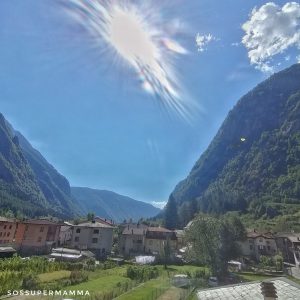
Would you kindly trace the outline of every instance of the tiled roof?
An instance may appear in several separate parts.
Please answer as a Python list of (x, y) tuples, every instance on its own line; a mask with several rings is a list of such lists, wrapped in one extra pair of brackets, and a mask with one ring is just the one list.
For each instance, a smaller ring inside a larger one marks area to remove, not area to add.
[(247, 232), (247, 238), (257, 238), (262, 237), (268, 239), (273, 239), (275, 238), (273, 233), (269, 232), (260, 232), (254, 231), (251, 231)]
[(106, 224), (98, 222), (84, 222), (86, 223), (81, 223), (77, 225), (74, 225), (74, 227), (81, 227), (98, 228), (114, 228), (113, 226)]
[(97, 217), (99, 216), (95, 217), (95, 221), (100, 223), (104, 223), (110, 225), (114, 225), (114, 221), (111, 219), (104, 218), (102, 217)]
[(299, 299), (300, 287), (299, 285), (287, 279), (283, 278), (278, 278), (280, 279), (275, 279), (264, 282), (255, 282), (228, 286), (224, 286), (216, 288), (203, 290), (199, 290), (197, 293), (197, 299), (206, 300), (221, 300), (226, 299), (235, 300), (264, 300), (266, 293), (275, 297), (270, 297), (270, 299), (279, 299), (284, 300), (295, 299)]
[(124, 227), (122, 234), (125, 235), (144, 235), (146, 233), (148, 226), (147, 226), (143, 224), (129, 224), (125, 226)]
[(148, 227), (148, 231), (151, 232), (163, 232), (172, 233), (173, 231), (167, 229), (162, 227)]
[(289, 232), (291, 233), (278, 233), (276, 234), (276, 238), (286, 238), (290, 240), (291, 242), (296, 243), (300, 243), (300, 233), (293, 233)]
[(0, 215), (0, 222), (8, 222), (13, 223), (17, 221), (14, 219), (7, 218), (5, 217), (1, 217)]
[(53, 225), (61, 226), (65, 225), (62, 223), (54, 222), (49, 220), (41, 219), (29, 219), (31, 220), (27, 220), (20, 222), (26, 224), (43, 225)]

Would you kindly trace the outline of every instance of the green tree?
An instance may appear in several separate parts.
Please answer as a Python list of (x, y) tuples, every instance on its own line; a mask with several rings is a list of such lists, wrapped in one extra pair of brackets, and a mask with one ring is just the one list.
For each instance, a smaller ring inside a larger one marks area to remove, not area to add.
[(95, 214), (91, 212), (90, 211), (87, 215), (87, 220), (89, 221), (93, 221), (95, 217)]
[(171, 254), (171, 248), (169, 239), (167, 239), (164, 243), (163, 254), (164, 268), (167, 269), (167, 264), (169, 263)]
[(168, 229), (173, 230), (177, 227), (178, 223), (178, 217), (177, 210), (177, 206), (174, 198), (173, 195), (171, 195), (168, 202), (166, 206), (165, 215), (165, 227)]
[(228, 262), (232, 259), (237, 258), (240, 254), (240, 249), (237, 242), (239, 241), (241, 236), (238, 232), (240, 232), (234, 226), (235, 223), (229, 221), (224, 218), (219, 218), (201, 214), (193, 220), (193, 221), (190, 227), (186, 231), (186, 236), (188, 243), (190, 246), (188, 250), (188, 258), (201, 264), (207, 265), (210, 269), (212, 274), (220, 278), (224, 277), (228, 271)]

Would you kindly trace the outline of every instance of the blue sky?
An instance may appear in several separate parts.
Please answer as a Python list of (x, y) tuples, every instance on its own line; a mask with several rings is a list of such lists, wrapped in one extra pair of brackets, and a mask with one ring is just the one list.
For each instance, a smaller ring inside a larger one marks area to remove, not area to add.
[[(178, 73), (180, 85), (186, 92), (181, 95), (183, 101), (190, 98), (201, 108), (193, 112), (193, 120), (187, 123), (173, 112), (162, 109), (160, 103), (163, 99), (155, 98), (141, 88), (132, 68), (124, 62), (120, 66), (114, 63), (109, 52), (90, 46), (90, 35), (65, 13), (58, 1), (48, 0), (0, 0), (0, 110), (16, 129), (20, 130), (37, 149), (75, 186), (84, 186), (115, 191), (146, 202), (165, 202), (176, 184), (187, 175), (195, 162), (206, 148), (229, 111), (241, 96), (273, 72), (284, 68), (296, 62), (300, 51), (299, 24), (300, 9), (298, 2), (277, 1), (273, 4), (265, 1), (219, 0), (185, 0), (163, 1), (163, 5), (148, 1), (155, 13), (159, 14), (165, 23), (175, 19), (180, 19), (185, 29), (179, 44), (187, 50), (188, 54), (176, 56), (173, 61), (174, 68)], [(198, 33), (203, 44), (197, 46), (195, 38)], [(141, 1), (128, 1), (139, 8)], [(262, 21), (254, 21), (263, 14), (267, 17)], [(253, 32), (262, 32), (259, 36), (253, 36)], [(296, 24), (293, 28), (286, 24)], [(261, 46), (258, 54), (257, 45)], [(248, 20), (248, 25), (242, 27)]]

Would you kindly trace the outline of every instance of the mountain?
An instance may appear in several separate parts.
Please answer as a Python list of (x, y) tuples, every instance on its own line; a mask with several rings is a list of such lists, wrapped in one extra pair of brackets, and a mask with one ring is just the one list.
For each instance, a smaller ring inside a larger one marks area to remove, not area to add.
[(49, 214), (54, 216), (63, 217), (71, 217), (76, 215), (76, 207), (71, 198), (71, 194), (69, 182), (51, 166), (39, 152), (32, 147), (22, 134), (14, 130), (12, 126), (5, 120), (4, 116), (0, 114), (0, 205), (0, 209), (4, 212), (8, 210), (21, 216), (44, 216)]
[(236, 105), (230, 112), (206, 151), (201, 156), (192, 169), (188, 177), (179, 183), (171, 194), (170, 199), (174, 199), (178, 206), (196, 199), (201, 211), (219, 213), (234, 211), (251, 212), (257, 217), (265, 216), (272, 217), (289, 212), (299, 211), (300, 197), (300, 63), (272, 76), (240, 99)]
[(118, 194), (110, 191), (93, 189), (80, 187), (72, 187), (71, 189), (72, 195), (76, 200), (81, 208), (83, 213), (86, 214), (92, 212), (99, 216), (107, 218), (112, 219), (117, 222), (121, 222), (125, 219), (127, 220), (131, 219), (135, 221), (139, 220), (141, 218), (148, 218), (157, 215), (161, 210), (147, 203), (135, 200), (131, 198), (124, 196)]

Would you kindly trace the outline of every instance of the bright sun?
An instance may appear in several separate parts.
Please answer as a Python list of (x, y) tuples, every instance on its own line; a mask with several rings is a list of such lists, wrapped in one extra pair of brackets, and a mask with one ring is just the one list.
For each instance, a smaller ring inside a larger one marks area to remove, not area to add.
[(180, 85), (174, 71), (173, 65), (175, 55), (188, 53), (179, 43), (175, 41), (176, 34), (179, 29), (179, 23), (175, 22), (171, 29), (165, 25), (165, 20), (160, 19), (159, 4), (155, 2), (155, 6), (142, 7), (129, 1), (75, 0), (70, 0), (68, 7), (68, 13), (88, 31), (99, 43), (99, 48), (104, 45), (108, 45), (112, 55), (117, 55), (125, 61), (129, 67), (133, 68), (142, 84), (143, 89), (161, 99), (166, 106), (175, 110), (181, 115), (186, 115), (186, 101), (183, 101), (180, 92)]
[(114, 46), (116, 50), (123, 58), (127, 59), (130, 63), (134, 64), (137, 59), (146, 64), (151, 65), (156, 56), (157, 56), (155, 44), (153, 43), (152, 38), (149, 32), (145, 27), (142, 22), (139, 18), (134, 12), (121, 10), (119, 7), (114, 8), (112, 16), (108, 34), (110, 43)]

